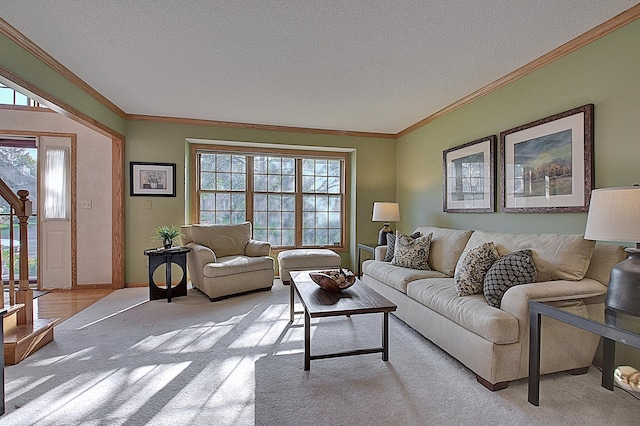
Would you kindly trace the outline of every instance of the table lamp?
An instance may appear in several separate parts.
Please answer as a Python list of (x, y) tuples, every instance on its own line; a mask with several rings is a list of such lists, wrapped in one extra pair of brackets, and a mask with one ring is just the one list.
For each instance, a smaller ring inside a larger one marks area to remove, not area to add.
[(584, 238), (589, 240), (610, 241), (636, 243), (635, 248), (626, 248), (627, 258), (612, 268), (605, 303), (609, 309), (640, 317), (640, 185), (630, 187), (607, 188), (592, 190), (591, 198)]
[(389, 222), (395, 222), (400, 220), (399, 205), (398, 203), (386, 202), (375, 202), (373, 208), (373, 214), (372, 221), (384, 222), (383, 226), (379, 232), (378, 245), (387, 245), (387, 239), (386, 237), (388, 233), (392, 233)]

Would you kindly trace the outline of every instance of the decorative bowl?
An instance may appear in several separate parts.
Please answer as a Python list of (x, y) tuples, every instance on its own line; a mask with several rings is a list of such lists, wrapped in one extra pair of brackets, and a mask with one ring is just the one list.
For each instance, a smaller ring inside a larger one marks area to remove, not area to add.
[(323, 289), (331, 291), (340, 291), (352, 286), (355, 282), (356, 277), (351, 271), (343, 269), (337, 269), (333, 270), (329, 270), (309, 273), (310, 278)]

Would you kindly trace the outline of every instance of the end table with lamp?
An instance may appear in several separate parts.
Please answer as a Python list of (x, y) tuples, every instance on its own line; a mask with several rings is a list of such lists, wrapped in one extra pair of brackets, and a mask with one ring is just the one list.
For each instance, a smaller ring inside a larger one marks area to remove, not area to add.
[[(615, 354), (616, 342), (640, 349), (640, 331), (628, 329), (627, 324), (618, 324), (618, 314), (640, 318), (640, 186), (636, 186), (598, 189), (592, 190), (584, 238), (590, 240), (613, 242), (635, 242), (635, 248), (626, 248), (627, 258), (612, 268), (605, 298), (605, 313), (603, 322), (581, 317), (549, 306), (542, 302), (530, 301), (530, 324), (529, 387), (529, 402), (534, 405), (539, 405), (540, 343), (541, 316), (547, 316), (597, 334), (603, 337), (603, 353), (602, 386), (613, 391)], [(635, 387), (635, 382), (626, 384), (631, 387)], [(616, 377), (625, 380), (630, 378)]]

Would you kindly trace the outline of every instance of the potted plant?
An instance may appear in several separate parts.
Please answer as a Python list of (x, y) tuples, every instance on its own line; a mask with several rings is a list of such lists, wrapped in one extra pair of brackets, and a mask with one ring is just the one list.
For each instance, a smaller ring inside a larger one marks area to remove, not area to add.
[(157, 236), (153, 239), (158, 241), (162, 241), (165, 249), (168, 249), (172, 247), (174, 239), (179, 236), (184, 236), (178, 229), (176, 229), (174, 225), (169, 226), (163, 225), (155, 229)]

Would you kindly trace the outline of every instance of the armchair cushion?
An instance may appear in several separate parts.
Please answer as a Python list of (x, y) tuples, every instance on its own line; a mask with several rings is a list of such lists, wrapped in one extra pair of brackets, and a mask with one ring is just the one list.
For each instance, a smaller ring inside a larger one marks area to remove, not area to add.
[(240, 256), (229, 256), (220, 259), (220, 262), (216, 263), (206, 263), (203, 268), (203, 273), (205, 277), (213, 278), (264, 270), (274, 270), (274, 263), (272, 258), (265, 256), (256, 257)]

